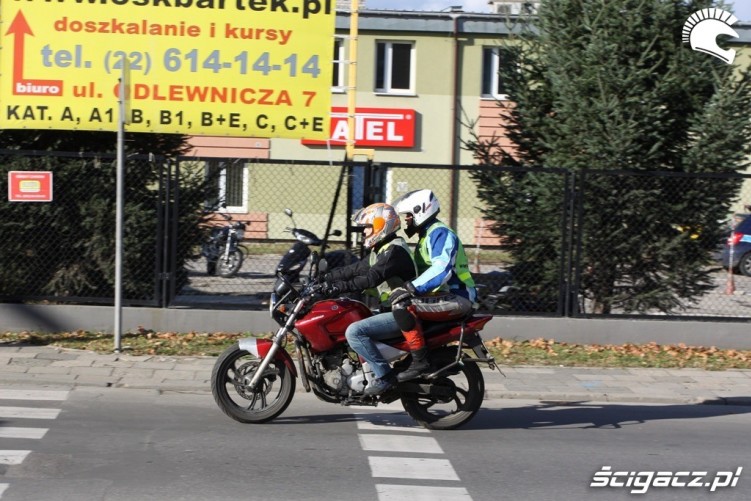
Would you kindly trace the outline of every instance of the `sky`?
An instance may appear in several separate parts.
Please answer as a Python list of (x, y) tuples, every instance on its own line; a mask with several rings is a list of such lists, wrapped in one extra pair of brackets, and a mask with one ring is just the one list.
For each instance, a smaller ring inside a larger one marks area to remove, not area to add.
[[(480, 12), (485, 13), (489, 12), (488, 0), (382, 0), (366, 0), (366, 7), (373, 9), (418, 10), (437, 11), (448, 8), (453, 5), (462, 5), (464, 12)], [(742, 21), (751, 23), (751, 0), (737, 0), (725, 2), (729, 4), (734, 4), (734, 12), (737, 18)]]

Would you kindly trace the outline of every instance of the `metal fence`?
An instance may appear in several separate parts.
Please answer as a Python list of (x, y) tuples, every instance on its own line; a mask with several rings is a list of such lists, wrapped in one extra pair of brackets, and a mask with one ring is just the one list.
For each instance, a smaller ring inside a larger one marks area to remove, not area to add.
[[(547, 195), (559, 201), (537, 205), (533, 198), (513, 208), (533, 224), (549, 220), (551, 232), (548, 250), (526, 258), (522, 264), (505, 246), (511, 237), (523, 246), (525, 235), (499, 235), (492, 232), (497, 222), (487, 217), (471, 172), (479, 169), (500, 176), (511, 173), (510, 169), (455, 166), (198, 158), (169, 159), (150, 156), (134, 156), (127, 159), (124, 234), (124, 305), (266, 309), (278, 262), (294, 243), (288, 230), (294, 223), (284, 209), (291, 208), (295, 224), (320, 236), (338, 228), (343, 234), (329, 239), (330, 249), (350, 249), (359, 253), (358, 236), (347, 225), (354, 210), (375, 201), (391, 201), (402, 193), (420, 188), (433, 188), (442, 203), (441, 219), (458, 230), (482, 293), (482, 309), (499, 314), (563, 316), (647, 316), (674, 319), (750, 319), (751, 278), (724, 270), (706, 244), (709, 238), (720, 248), (723, 236), (681, 217), (687, 203), (707, 206), (703, 216), (733, 221), (733, 212), (751, 199), (746, 175), (672, 175), (661, 173), (543, 170), (513, 172), (547, 178)], [(3, 202), (0, 206), (0, 302), (112, 303), (114, 297), (115, 157), (41, 152), (0, 151), (0, 184), (8, 184), (8, 170), (51, 170), (54, 178), (54, 200), (46, 203)], [(213, 226), (227, 225), (227, 218), (247, 224), (242, 246), (246, 256), (236, 275), (226, 278), (210, 273), (201, 249)], [(661, 281), (690, 299), (675, 299), (670, 308), (644, 308), (637, 298), (667, 291), (648, 287), (650, 281)], [(523, 266), (546, 266), (557, 271), (549, 291), (535, 291), (525, 285)], [(701, 252), (706, 265), (683, 270), (669, 252)], [(722, 204), (706, 193), (716, 193), (718, 184), (727, 195)], [(596, 287), (604, 275), (610, 279), (607, 295)], [(601, 201), (610, 197), (613, 203), (604, 210)], [(593, 272), (611, 266), (610, 274)]]

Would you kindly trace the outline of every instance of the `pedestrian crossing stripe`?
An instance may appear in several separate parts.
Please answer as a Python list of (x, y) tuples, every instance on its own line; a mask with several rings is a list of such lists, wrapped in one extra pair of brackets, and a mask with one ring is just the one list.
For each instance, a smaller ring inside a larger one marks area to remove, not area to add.
[(0, 450), (0, 465), (16, 465), (21, 464), (26, 457), (31, 451), (29, 450)]
[(56, 419), (61, 411), (60, 409), (52, 408), (19, 407), (9, 406), (0, 406), (0, 418), (12, 418), (35, 419)]
[(4, 426), (0, 428), (0, 438), (11, 438), (34, 439), (40, 439), (45, 435), (49, 428), (14, 427), (8, 427)]
[(46, 401), (50, 400), (59, 401), (63, 401), (67, 399), (70, 391), (52, 390), (27, 390), (5, 389), (0, 389), (0, 399), (15, 400), (41, 400)]

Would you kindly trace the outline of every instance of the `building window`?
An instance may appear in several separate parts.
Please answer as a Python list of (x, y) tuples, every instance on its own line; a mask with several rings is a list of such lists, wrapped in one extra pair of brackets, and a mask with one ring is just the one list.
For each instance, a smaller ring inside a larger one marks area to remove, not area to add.
[(504, 85), (504, 75), (508, 76), (508, 71), (513, 71), (517, 66), (517, 58), (515, 53), (512, 49), (504, 47), (483, 47), (482, 72), (482, 83), (481, 96), (486, 98), (503, 99), (508, 99), (508, 91)]
[(340, 37), (335, 37), (334, 40), (333, 66), (332, 87), (332, 92), (345, 92), (345, 70), (346, 66), (344, 44), (344, 39)]
[(218, 181), (218, 186), (217, 201), (219, 206), (226, 206), (226, 212), (246, 213), (248, 209), (247, 203), (248, 199), (248, 170), (243, 163), (220, 161), (216, 160), (208, 162), (208, 167)]
[(376, 72), (375, 91), (396, 94), (413, 94), (414, 57), (415, 49), (414, 42), (377, 42), (376, 51)]

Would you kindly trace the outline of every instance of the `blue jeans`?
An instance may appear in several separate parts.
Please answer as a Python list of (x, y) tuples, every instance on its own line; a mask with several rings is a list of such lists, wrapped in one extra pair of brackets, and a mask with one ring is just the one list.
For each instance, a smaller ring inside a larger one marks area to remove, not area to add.
[(388, 312), (378, 314), (351, 324), (347, 328), (345, 334), (351, 348), (359, 355), (369, 363), (373, 370), (375, 377), (382, 378), (391, 370), (389, 362), (383, 357), (377, 348), (374, 341), (397, 337), (401, 335), (401, 331), (396, 323), (393, 313)]

